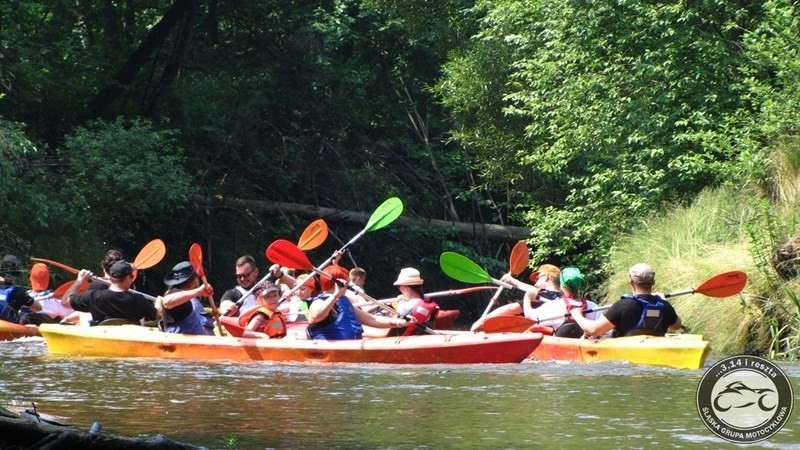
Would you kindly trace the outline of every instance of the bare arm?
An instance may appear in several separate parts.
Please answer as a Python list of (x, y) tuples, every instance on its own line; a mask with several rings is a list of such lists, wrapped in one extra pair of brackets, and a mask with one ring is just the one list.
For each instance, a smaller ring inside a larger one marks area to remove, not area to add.
[(185, 303), (193, 298), (200, 296), (213, 296), (213, 287), (205, 284), (191, 290), (179, 290), (171, 293), (164, 296), (161, 303), (165, 309), (172, 309), (180, 305)]
[(575, 308), (570, 311), (573, 318), (586, 333), (592, 336), (599, 336), (609, 331), (614, 328), (614, 324), (609, 321), (604, 315), (595, 320), (588, 319), (583, 316), (583, 311), (579, 308)]
[(334, 293), (323, 300), (315, 300), (309, 307), (308, 315), (309, 323), (316, 323), (321, 321), (328, 317), (333, 306), (344, 294), (344, 288), (337, 284)]
[(515, 288), (527, 293), (531, 293), (535, 294), (540, 290), (534, 286), (524, 282), (518, 280), (509, 274), (505, 274), (501, 277), (501, 281), (505, 282), (511, 285)]
[(354, 308), (355, 314), (361, 324), (377, 328), (401, 328), (410, 325), (411, 323), (408, 319), (397, 317), (392, 318), (385, 316), (378, 316), (372, 315), (358, 308)]
[(75, 294), (83, 283), (87, 280), (94, 277), (93, 273), (89, 270), (83, 269), (78, 274), (75, 282), (69, 287), (60, 300), (62, 305), (69, 308), (72, 308), (70, 297)]

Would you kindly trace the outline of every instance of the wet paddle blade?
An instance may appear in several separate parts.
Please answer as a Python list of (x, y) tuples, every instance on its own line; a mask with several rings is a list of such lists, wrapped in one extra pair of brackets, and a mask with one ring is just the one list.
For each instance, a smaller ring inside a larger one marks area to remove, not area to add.
[(203, 254), (201, 246), (197, 243), (193, 243), (190, 248), (189, 253), (189, 259), (192, 266), (195, 272), (202, 280), (205, 276), (203, 265)]
[(328, 227), (326, 223), (323, 219), (317, 219), (308, 225), (300, 237), (297, 245), (301, 250), (306, 251), (319, 247), (327, 239), (328, 233)]
[(403, 206), (402, 201), (396, 197), (392, 197), (383, 202), (372, 214), (364, 230), (366, 232), (375, 231), (388, 225), (398, 218), (402, 214)]
[(488, 283), (493, 281), (490, 275), (482, 268), (466, 257), (454, 252), (443, 252), (440, 257), (440, 266), (443, 272), (452, 278), (467, 283)]
[(313, 269), (313, 265), (303, 251), (294, 244), (286, 240), (280, 239), (275, 241), (267, 248), (266, 253), (267, 259), (276, 264), (294, 269), (305, 270), (309, 270)]
[(154, 239), (144, 246), (136, 257), (133, 263), (138, 269), (146, 269), (157, 265), (163, 258), (165, 256), (166, 250), (164, 242), (160, 239)]
[(524, 241), (518, 241), (512, 249), (510, 257), (510, 268), (509, 272), (514, 276), (518, 275), (524, 271), (528, 264), (530, 259), (530, 254), (527, 246)]
[(74, 274), (79, 274), (79, 269), (74, 268), (58, 262), (42, 258), (32, 257), (30, 259), (34, 261), (40, 262), (51, 265), (57, 267)]
[(524, 332), (537, 323), (535, 321), (522, 316), (498, 316), (487, 318), (483, 325), (483, 329), (485, 333), (514, 332)]
[(718, 275), (708, 280), (699, 286), (695, 291), (696, 292), (710, 297), (721, 298), (729, 297), (737, 294), (742, 291), (747, 282), (747, 277), (745, 273), (741, 271), (730, 271)]

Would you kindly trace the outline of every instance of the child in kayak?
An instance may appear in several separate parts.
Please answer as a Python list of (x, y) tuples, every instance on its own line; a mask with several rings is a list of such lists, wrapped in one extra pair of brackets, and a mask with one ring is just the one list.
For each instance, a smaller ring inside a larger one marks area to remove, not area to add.
[[(529, 292), (524, 295), (524, 316), (535, 321), (541, 325), (551, 327), (555, 336), (562, 337), (579, 338), (583, 335), (583, 331), (580, 327), (571, 317), (569, 313), (572, 309), (578, 309), (582, 311), (598, 308), (597, 304), (580, 296), (580, 291), (585, 285), (584, 277), (577, 267), (567, 267), (560, 271), (559, 282), (562, 293), (561, 298), (550, 301), (537, 308), (532, 307), (532, 297), (537, 295)], [(591, 320), (599, 316), (600, 312), (595, 312), (588, 315)]]
[(273, 283), (266, 281), (257, 296), (256, 307), (243, 311), (239, 319), (239, 324), (245, 328), (242, 337), (250, 337), (270, 339), (277, 339), (285, 337), (287, 333), (286, 319), (281, 312), (277, 310), (280, 296), (280, 289)]

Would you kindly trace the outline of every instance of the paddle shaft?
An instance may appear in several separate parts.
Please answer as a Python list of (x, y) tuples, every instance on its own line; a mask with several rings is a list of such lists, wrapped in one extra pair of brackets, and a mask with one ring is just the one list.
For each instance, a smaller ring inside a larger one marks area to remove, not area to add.
[[(357, 290), (351, 285), (348, 282), (346, 285), (347, 289), (351, 290), (370, 302), (391, 314), (395, 315), (397, 317), (402, 317), (396, 310), (382, 303), (378, 300), (370, 296), (363, 292)], [(405, 316), (404, 318), (412, 320), (412, 324), (421, 328), (429, 334), (440, 334), (424, 324), (418, 322), (409, 316)], [(329, 274), (319, 270), (316, 268), (311, 268), (314, 272), (331, 280), (338, 284), (342, 285), (341, 281), (336, 279)]]
[[(219, 310), (218, 309), (215, 301), (212, 295), (206, 296), (212, 309), (212, 313), (214, 317), (220, 336), (226, 336), (226, 334), (220, 320)], [(203, 284), (207, 286), (208, 282), (204, 272), (201, 277)]]

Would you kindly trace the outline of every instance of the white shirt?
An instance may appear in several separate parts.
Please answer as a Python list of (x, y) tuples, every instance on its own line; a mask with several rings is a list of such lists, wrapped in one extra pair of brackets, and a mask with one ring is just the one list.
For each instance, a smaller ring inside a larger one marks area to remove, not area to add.
[[(566, 304), (563, 297), (555, 300), (546, 302), (541, 306), (533, 310), (533, 317), (528, 318), (542, 322), (539, 324), (553, 327), (556, 330), (564, 323), (567, 313)], [(601, 311), (585, 314), (586, 319), (597, 319), (602, 313)], [(599, 307), (596, 303), (587, 300), (587, 309), (594, 309)], [(570, 300), (574, 306), (579, 306), (579, 302)]]

